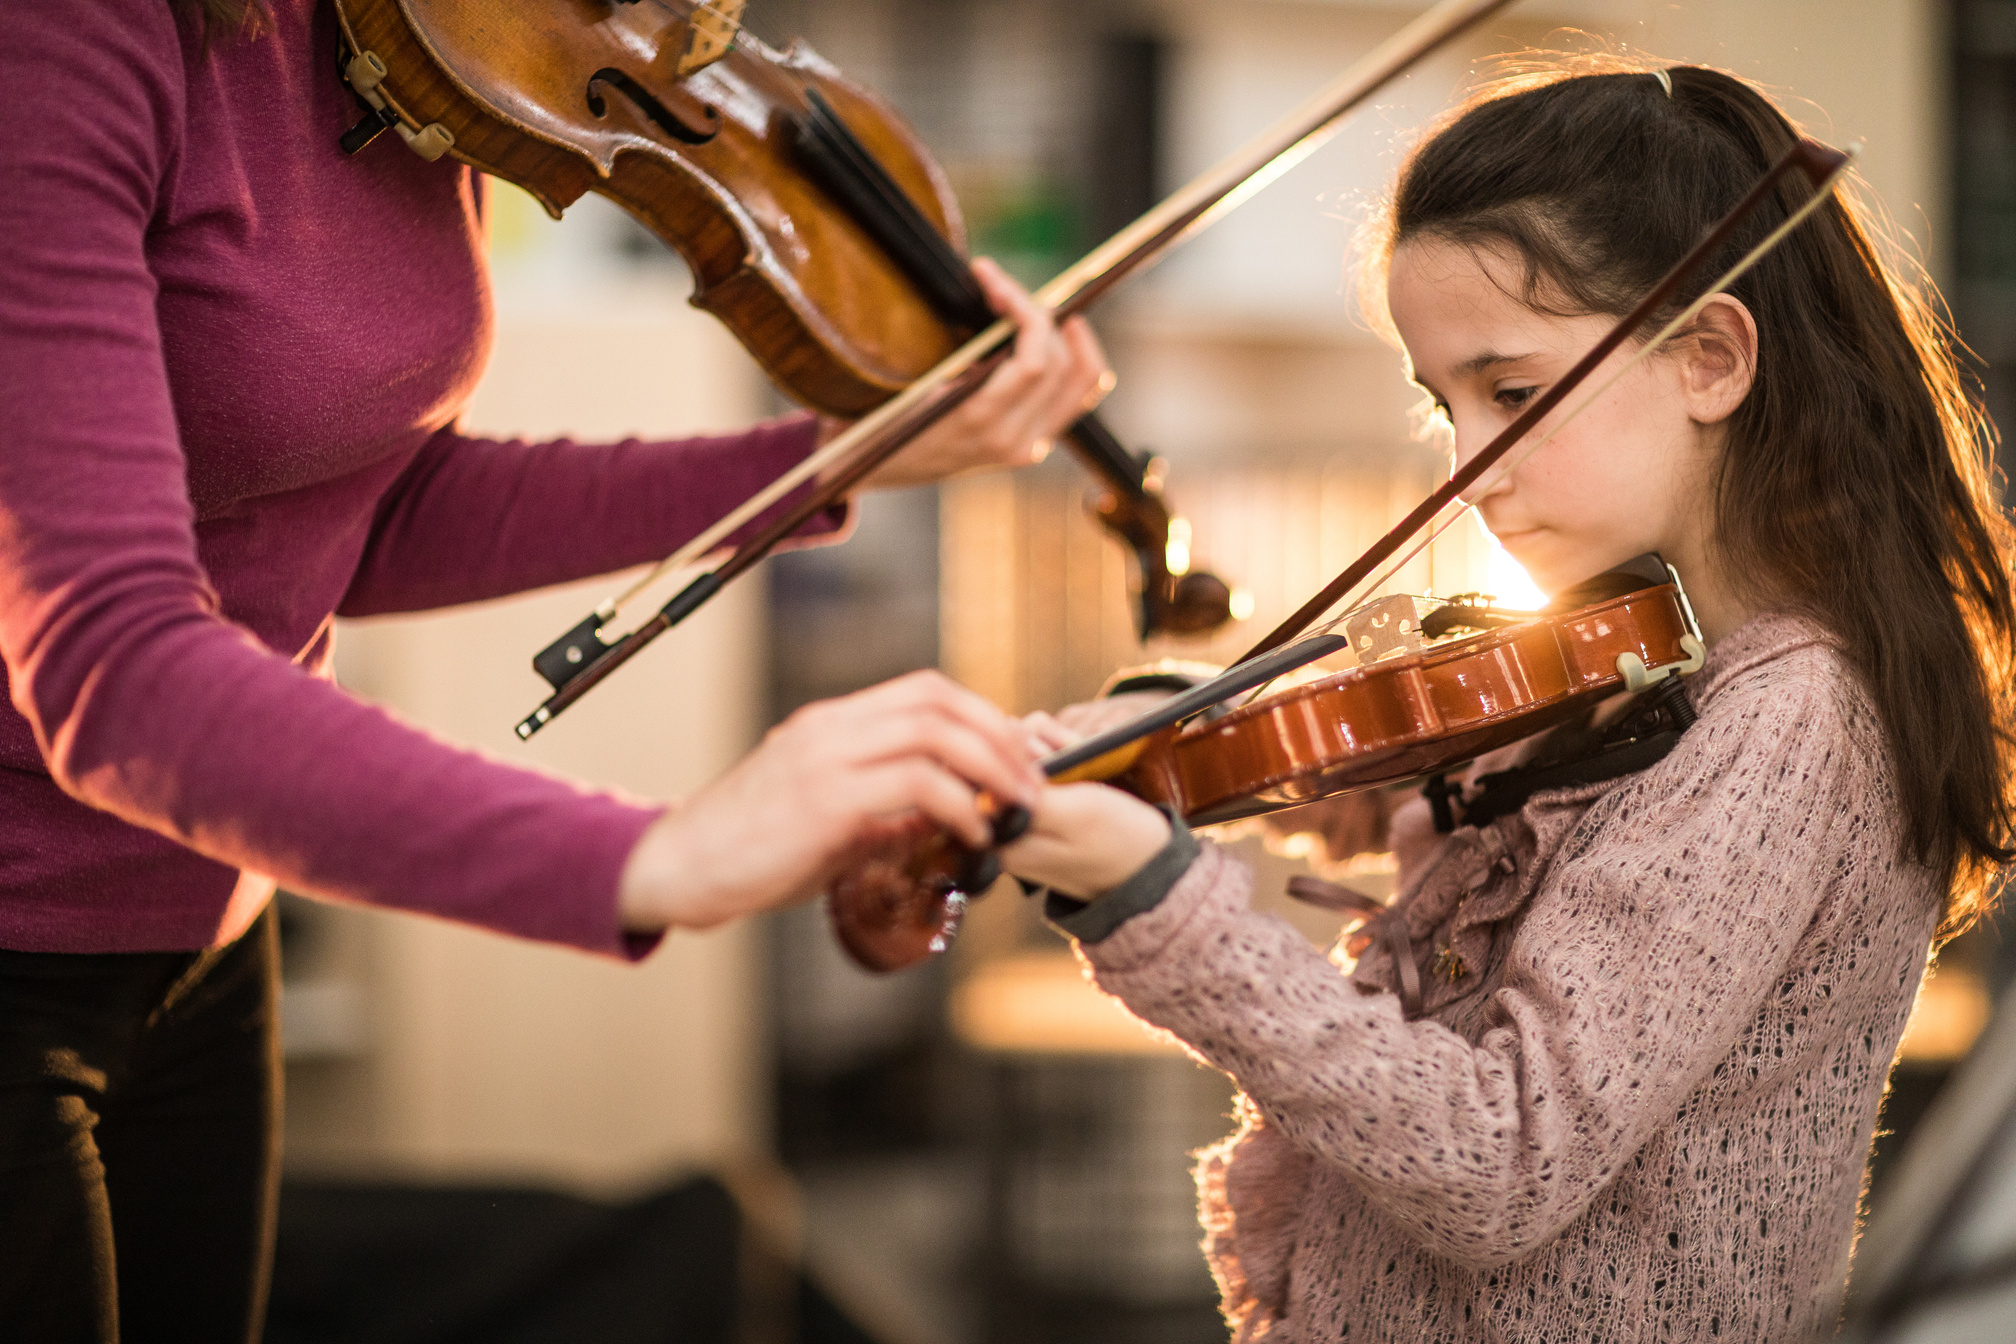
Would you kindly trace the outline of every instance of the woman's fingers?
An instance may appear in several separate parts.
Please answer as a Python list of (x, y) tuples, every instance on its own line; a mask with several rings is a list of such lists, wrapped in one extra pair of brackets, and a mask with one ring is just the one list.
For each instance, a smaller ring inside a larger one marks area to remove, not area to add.
[(1072, 317), (1059, 328), (1067, 353), (1066, 400), (1057, 413), (1074, 419), (1093, 410), (1117, 384), (1097, 335), (1084, 317)]
[(1169, 699), (1174, 692), (1156, 690), (1126, 693), (1070, 706), (1059, 711), (1057, 718), (1069, 730), (1083, 736), (1091, 736), (1132, 721)]
[(1005, 801), (1033, 804), (1041, 789), (1032, 785), (1024, 764), (1029, 758), (1026, 743), (1019, 743), (1015, 760), (1006, 759), (987, 738), (965, 725), (927, 710), (896, 714), (865, 721), (849, 740), (844, 771), (860, 771), (903, 760), (924, 759), (965, 782), (968, 790), (982, 789)]
[(874, 819), (914, 811), (924, 815), (975, 849), (985, 849), (993, 843), (989, 818), (982, 812), (977, 795), (962, 779), (927, 761), (909, 757), (852, 771), (847, 795), (835, 816), (850, 842)]
[(972, 267), (992, 309), (1017, 324), (1015, 346), (970, 397), (861, 482), (866, 488), (894, 488), (936, 481), (974, 469), (1024, 466), (1043, 459), (1054, 439), (1095, 404), (1114, 381), (1095, 335), (1080, 317), (1058, 324), (1053, 313), (991, 262), (981, 258)]
[[(935, 670), (924, 670), (901, 677), (833, 703), (869, 714), (897, 715), (925, 710), (980, 736), (1017, 778), (1005, 784), (1003, 791), (1013, 797), (1040, 790), (1046, 782), (1036, 764), (1020, 724), (990, 702)], [(992, 781), (974, 781), (992, 786)]]
[(1038, 380), (1034, 386), (1047, 396), (1037, 415), (1038, 424), (1054, 434), (1094, 407), (1115, 384), (1106, 356), (1088, 321), (1077, 315), (1058, 325), (1051, 310), (1023, 290), (991, 260), (983, 258), (974, 262), (974, 269), (996, 312), (1015, 319), (1019, 330), (1012, 364)]
[(1082, 739), (1082, 735), (1073, 731), (1051, 715), (1042, 711), (1035, 711), (1021, 719), (1020, 723), (1035, 749), (1042, 752), (1059, 751), (1066, 749)]
[(1083, 318), (1073, 318), (1061, 332), (1050, 309), (1019, 286), (988, 258), (976, 260), (973, 269), (996, 312), (1015, 321), (1018, 330), (1013, 354), (989, 383), (999, 382), (1014, 415), (1019, 438), (1034, 442), (1050, 439), (1083, 413), (1086, 400), (1107, 370), (1104, 357)]

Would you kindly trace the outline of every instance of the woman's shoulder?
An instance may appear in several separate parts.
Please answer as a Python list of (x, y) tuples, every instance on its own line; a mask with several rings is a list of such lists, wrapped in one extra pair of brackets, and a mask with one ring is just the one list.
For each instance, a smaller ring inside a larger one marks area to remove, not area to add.
[(164, 156), (177, 138), (187, 95), (189, 57), (201, 43), (167, 0), (136, 4), (113, 0), (76, 0), (60, 5), (24, 5), (9, 13), (8, 38), (0, 55), (0, 109), (21, 111), (15, 122), (41, 127), (41, 135), (12, 137), (41, 164), (50, 150), (133, 152), (137, 141), (142, 157)]

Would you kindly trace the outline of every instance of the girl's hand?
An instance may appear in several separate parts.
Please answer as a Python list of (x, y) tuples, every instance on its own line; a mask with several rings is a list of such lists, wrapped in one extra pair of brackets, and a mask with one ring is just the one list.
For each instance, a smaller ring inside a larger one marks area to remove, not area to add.
[(1170, 824), (1164, 813), (1133, 796), (1100, 783), (1077, 783), (1046, 788), (1033, 812), (1033, 823), (1023, 837), (999, 851), (1005, 869), (1013, 875), (1082, 899), (1091, 899), (1120, 885), (1146, 865), (1170, 841)]
[[(1018, 330), (1013, 353), (975, 394), (865, 477), (861, 488), (897, 488), (930, 483), (971, 470), (1020, 467), (1044, 460), (1055, 437), (1098, 403), (1115, 382), (1098, 341), (1082, 317), (1058, 325), (1050, 312), (992, 261), (979, 258), (972, 266), (996, 314), (1014, 318)], [(827, 421), (828, 437), (844, 426), (844, 422)]]
[(1045, 787), (1022, 727), (990, 704), (936, 672), (925, 670), (847, 697), (806, 706), (770, 732), (756, 750), (719, 779), (658, 819), (633, 849), (619, 884), (619, 917), (631, 931), (710, 927), (736, 917), (806, 899), (819, 891), (868, 824), (910, 811), (921, 812), (977, 848), (992, 842), (976, 791), (1035, 808)]
[(1174, 692), (1163, 690), (1147, 690), (1124, 693), (1066, 707), (1055, 715), (1057, 722), (1080, 738), (1092, 736), (1131, 721), (1173, 697)]

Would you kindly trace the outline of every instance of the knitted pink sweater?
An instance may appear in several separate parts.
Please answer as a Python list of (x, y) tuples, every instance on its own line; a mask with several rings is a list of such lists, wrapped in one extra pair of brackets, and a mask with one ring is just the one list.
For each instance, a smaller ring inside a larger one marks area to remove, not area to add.
[[(1863, 1167), (1888, 1070), (1923, 970), (1941, 904), (1935, 877), (1898, 857), (1899, 826), (1879, 723), (1842, 662), (1811, 626), (1777, 615), (1756, 620), (1718, 645), (1691, 687), (1702, 717), (1659, 766), (1620, 781), (1539, 795), (1517, 816), (1454, 835), (1403, 865), (1403, 882), (1421, 881), (1407, 915), (1428, 996), (1423, 1019), (1403, 1021), (1386, 958), (1369, 954), (1348, 977), (1284, 922), (1248, 909), (1249, 873), (1210, 845), (1160, 905), (1081, 950), (1101, 986), (1233, 1077), (1243, 1091), (1240, 1132), (1204, 1154), (1197, 1170), (1206, 1248), (1239, 1340), (1807, 1340), (1831, 1322), (1852, 1242)], [(1453, 983), (1430, 972), (1444, 946), (1470, 969)]]

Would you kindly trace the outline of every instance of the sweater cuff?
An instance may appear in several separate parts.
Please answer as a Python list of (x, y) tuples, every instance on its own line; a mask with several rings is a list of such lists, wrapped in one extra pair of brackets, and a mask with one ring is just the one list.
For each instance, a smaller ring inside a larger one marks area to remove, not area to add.
[(1164, 847), (1131, 877), (1089, 903), (1051, 891), (1046, 898), (1045, 915), (1054, 925), (1080, 943), (1098, 943), (1114, 933), (1126, 920), (1155, 908), (1188, 870), (1199, 853), (1198, 842), (1174, 810), (1166, 806), (1161, 809), (1170, 821), (1171, 835)]

